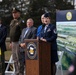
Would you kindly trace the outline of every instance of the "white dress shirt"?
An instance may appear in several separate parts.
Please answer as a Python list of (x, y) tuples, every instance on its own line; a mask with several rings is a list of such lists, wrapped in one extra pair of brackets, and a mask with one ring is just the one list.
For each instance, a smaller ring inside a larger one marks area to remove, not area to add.
[(48, 26), (49, 25), (45, 25), (44, 29), (44, 33), (45, 33)]

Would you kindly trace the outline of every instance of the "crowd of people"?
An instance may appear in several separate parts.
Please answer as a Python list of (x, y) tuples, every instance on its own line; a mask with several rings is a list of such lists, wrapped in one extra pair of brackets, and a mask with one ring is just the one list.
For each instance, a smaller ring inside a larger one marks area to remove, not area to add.
[[(21, 17), (21, 11), (19, 9), (15, 8), (13, 8), (12, 11), (13, 20), (10, 22), (10, 36), (9, 34), (10, 38), (10, 43), (9, 47), (11, 48), (14, 62), (15, 68), (15, 74), (18, 75), (24, 75), (24, 67), (26, 67), (25, 64), (25, 54), (26, 42), (25, 44), (24, 39), (34, 39), (41, 40), (45, 42), (49, 42), (51, 47), (51, 57), (50, 55), (51, 59), (50, 58), (51, 62), (50, 64), (53, 66), (51, 68), (52, 72), (51, 70), (52, 74), (50, 75), (55, 75), (56, 71), (56, 67), (55, 62), (59, 61), (58, 60), (57, 49), (57, 41), (56, 43), (57, 36), (56, 25), (53, 25), (51, 22), (51, 17), (50, 13), (45, 13), (41, 15), (41, 20), (42, 24), (41, 25), (40, 24), (38, 28), (34, 27), (34, 20), (32, 18), (28, 18), (25, 25), (24, 25), (22, 20)], [(6, 49), (5, 45), (5, 41), (7, 33), (6, 27), (3, 27), (3, 26), (1, 23), (0, 26), (1, 27), (3, 28), (0, 28), (0, 46), (2, 51), (5, 51)], [(0, 20), (1, 22), (1, 18)]]

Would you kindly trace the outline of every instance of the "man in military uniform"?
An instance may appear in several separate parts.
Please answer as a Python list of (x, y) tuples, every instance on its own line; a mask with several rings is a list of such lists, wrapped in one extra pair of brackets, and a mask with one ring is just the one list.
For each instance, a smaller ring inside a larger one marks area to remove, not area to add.
[(19, 46), (18, 42), (21, 34), (21, 32), (25, 25), (23, 25), (23, 22), (20, 16), (21, 15), (21, 11), (16, 8), (13, 8), (12, 13), (13, 19), (10, 24), (10, 48), (12, 48), (12, 53), (15, 67), (15, 73), (16, 75), (20, 75), (19, 72)]

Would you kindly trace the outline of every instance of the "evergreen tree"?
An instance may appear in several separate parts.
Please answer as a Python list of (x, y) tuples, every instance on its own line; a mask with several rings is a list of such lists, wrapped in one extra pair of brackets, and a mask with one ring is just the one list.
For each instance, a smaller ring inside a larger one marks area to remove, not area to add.
[[(51, 8), (52, 10), (51, 5), (52, 2), (49, 0), (30, 0), (30, 2), (27, 13), (28, 16), (33, 18), (37, 27), (39, 25), (41, 24), (40, 18), (43, 13), (47, 12), (51, 12), (52, 11)], [(25, 18), (26, 18), (26, 17), (25, 16)]]
[(63, 10), (74, 9), (74, 5), (73, 5), (69, 2), (61, 0), (56, 0), (56, 9)]

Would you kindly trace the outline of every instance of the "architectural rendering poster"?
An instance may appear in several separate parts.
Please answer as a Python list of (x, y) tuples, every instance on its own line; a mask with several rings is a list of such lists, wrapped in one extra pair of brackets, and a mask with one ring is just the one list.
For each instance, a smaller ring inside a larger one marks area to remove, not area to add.
[(63, 56), (63, 61), (62, 59), (63, 66), (64, 68), (68, 68), (71, 64), (74, 57), (76, 53), (76, 10), (65, 10), (61, 11), (57, 11), (56, 14), (56, 22), (58, 35), (57, 42), (59, 50), (61, 50), (65, 51), (64, 55)]

